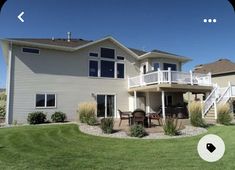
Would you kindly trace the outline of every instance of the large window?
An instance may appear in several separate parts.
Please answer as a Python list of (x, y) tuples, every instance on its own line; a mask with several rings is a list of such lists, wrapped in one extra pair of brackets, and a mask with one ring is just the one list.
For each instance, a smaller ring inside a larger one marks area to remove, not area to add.
[(22, 47), (22, 51), (25, 53), (28, 53), (39, 54), (39, 49), (29, 48), (24, 47), (23, 49)]
[(89, 76), (96, 77), (98, 77), (98, 61), (90, 60), (89, 63)]
[(115, 95), (97, 95), (97, 117), (111, 117), (115, 116)]
[(115, 57), (115, 53), (114, 49), (102, 48), (101, 49), (101, 57), (103, 58), (107, 58), (114, 59)]
[(56, 107), (56, 95), (54, 94), (36, 94), (36, 107), (39, 108), (52, 108)]
[(153, 70), (156, 71), (159, 69), (157, 68), (161, 68), (160, 67), (159, 63), (155, 62), (151, 65), (153, 66)]
[(177, 69), (177, 68), (176, 64), (164, 63), (163, 64), (163, 69), (166, 70), (169, 68), (171, 68), (172, 71), (176, 71)]
[(111, 61), (101, 60), (101, 77), (107, 77), (114, 78), (114, 66), (115, 62), (113, 61)]
[(117, 78), (124, 78), (124, 64), (122, 63), (117, 63)]
[[(95, 77), (114, 78), (125, 78), (125, 64), (123, 60), (126, 59), (122, 56), (117, 56), (115, 55), (115, 51), (114, 49), (104, 48), (100, 48), (100, 54), (94, 53), (98, 55), (96, 55), (92, 52), (89, 53), (90, 58), (89, 59), (89, 70), (88, 75), (91, 77)], [(93, 58), (96, 56), (98, 58)]]

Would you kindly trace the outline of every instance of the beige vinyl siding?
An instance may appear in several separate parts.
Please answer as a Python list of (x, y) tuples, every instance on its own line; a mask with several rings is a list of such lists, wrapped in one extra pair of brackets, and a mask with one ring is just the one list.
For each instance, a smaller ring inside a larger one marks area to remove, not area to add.
[(220, 87), (227, 87), (228, 85), (229, 80), (231, 83), (231, 84), (235, 85), (235, 73), (232, 75), (226, 75), (220, 76), (212, 77), (212, 81), (213, 83), (217, 83)]
[[(40, 49), (40, 55), (22, 53), (20, 46), (14, 46), (13, 49), (14, 62), (15, 66), (14, 66), (12, 87), (14, 95), (11, 107), (13, 115), (11, 122), (15, 120), (19, 123), (26, 123), (28, 113), (36, 111), (43, 111), (47, 113), (49, 118), (54, 111), (61, 111), (66, 112), (69, 120), (75, 120), (77, 105), (82, 102), (97, 101), (92, 94), (116, 94), (116, 99), (117, 109), (125, 110), (129, 110), (128, 99), (129, 95), (127, 91), (128, 89), (127, 77), (135, 76), (139, 74), (139, 64), (137, 60), (125, 52), (108, 40), (103, 42), (102, 42), (75, 52), (67, 52), (44, 49)], [(126, 79), (101, 78), (92, 78), (88, 77), (88, 70), (89, 52), (99, 52), (101, 47), (112, 48), (116, 48), (116, 55), (125, 57), (125, 67)], [(35, 97), (36, 93), (55, 93), (57, 98), (57, 109), (35, 109)]]

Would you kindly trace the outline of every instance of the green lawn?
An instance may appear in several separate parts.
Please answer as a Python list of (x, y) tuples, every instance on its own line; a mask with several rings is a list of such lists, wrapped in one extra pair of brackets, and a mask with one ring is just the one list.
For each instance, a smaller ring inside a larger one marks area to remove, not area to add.
[(225, 156), (219, 161), (215, 163), (208, 163), (200, 159), (197, 153), (197, 144), (201, 136), (180, 139), (160, 140), (151, 140), (119, 139), (96, 137), (84, 134), (79, 131), (77, 125), (69, 124), (63, 125), (55, 125), (29, 126), (9, 128), (0, 129), (0, 169), (85, 169), (168, 169), (198, 169), (202, 170), (207, 169), (235, 169), (235, 126), (221, 127), (212, 127), (209, 129), (209, 133), (217, 134), (223, 138), (226, 146)]

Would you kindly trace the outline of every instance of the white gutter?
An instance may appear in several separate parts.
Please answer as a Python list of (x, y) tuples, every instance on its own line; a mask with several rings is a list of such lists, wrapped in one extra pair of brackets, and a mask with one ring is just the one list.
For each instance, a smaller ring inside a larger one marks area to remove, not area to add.
[(88, 43), (77, 47), (67, 47), (56, 45), (45, 44), (32, 42), (22, 41), (23, 40), (0, 39), (0, 40), (4, 41), (13, 42), (14, 44), (23, 45), (34, 46), (46, 48), (61, 50), (66, 51), (70, 51), (70, 52), (74, 51), (90, 46), (98, 43), (109, 39), (110, 40), (114, 43), (120, 47), (128, 53), (136, 58), (138, 58), (138, 55), (137, 55), (132, 51), (123, 45), (118, 41), (112, 37), (110, 36), (94, 41)]
[(12, 66), (12, 42), (10, 42), (9, 46), (10, 46), (8, 54), (9, 55), (8, 58), (8, 65), (7, 80), (6, 93), (7, 91), (6, 111), (5, 120), (5, 124), (8, 125), (10, 124), (9, 115), (10, 117), (10, 102), (11, 98), (10, 94), (11, 90), (11, 82)]

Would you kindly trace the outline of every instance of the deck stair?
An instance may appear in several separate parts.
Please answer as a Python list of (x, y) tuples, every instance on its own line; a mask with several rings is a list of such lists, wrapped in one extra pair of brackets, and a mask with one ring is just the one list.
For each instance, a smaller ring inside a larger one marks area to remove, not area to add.
[(203, 116), (207, 122), (211, 122), (211, 123), (216, 121), (217, 117), (217, 106), (221, 104), (228, 103), (231, 99), (235, 97), (235, 85), (231, 85), (231, 83), (228, 83), (230, 84), (226, 87), (224, 87), (222, 88), (216, 85), (210, 94), (203, 103), (204, 106), (202, 118)]

